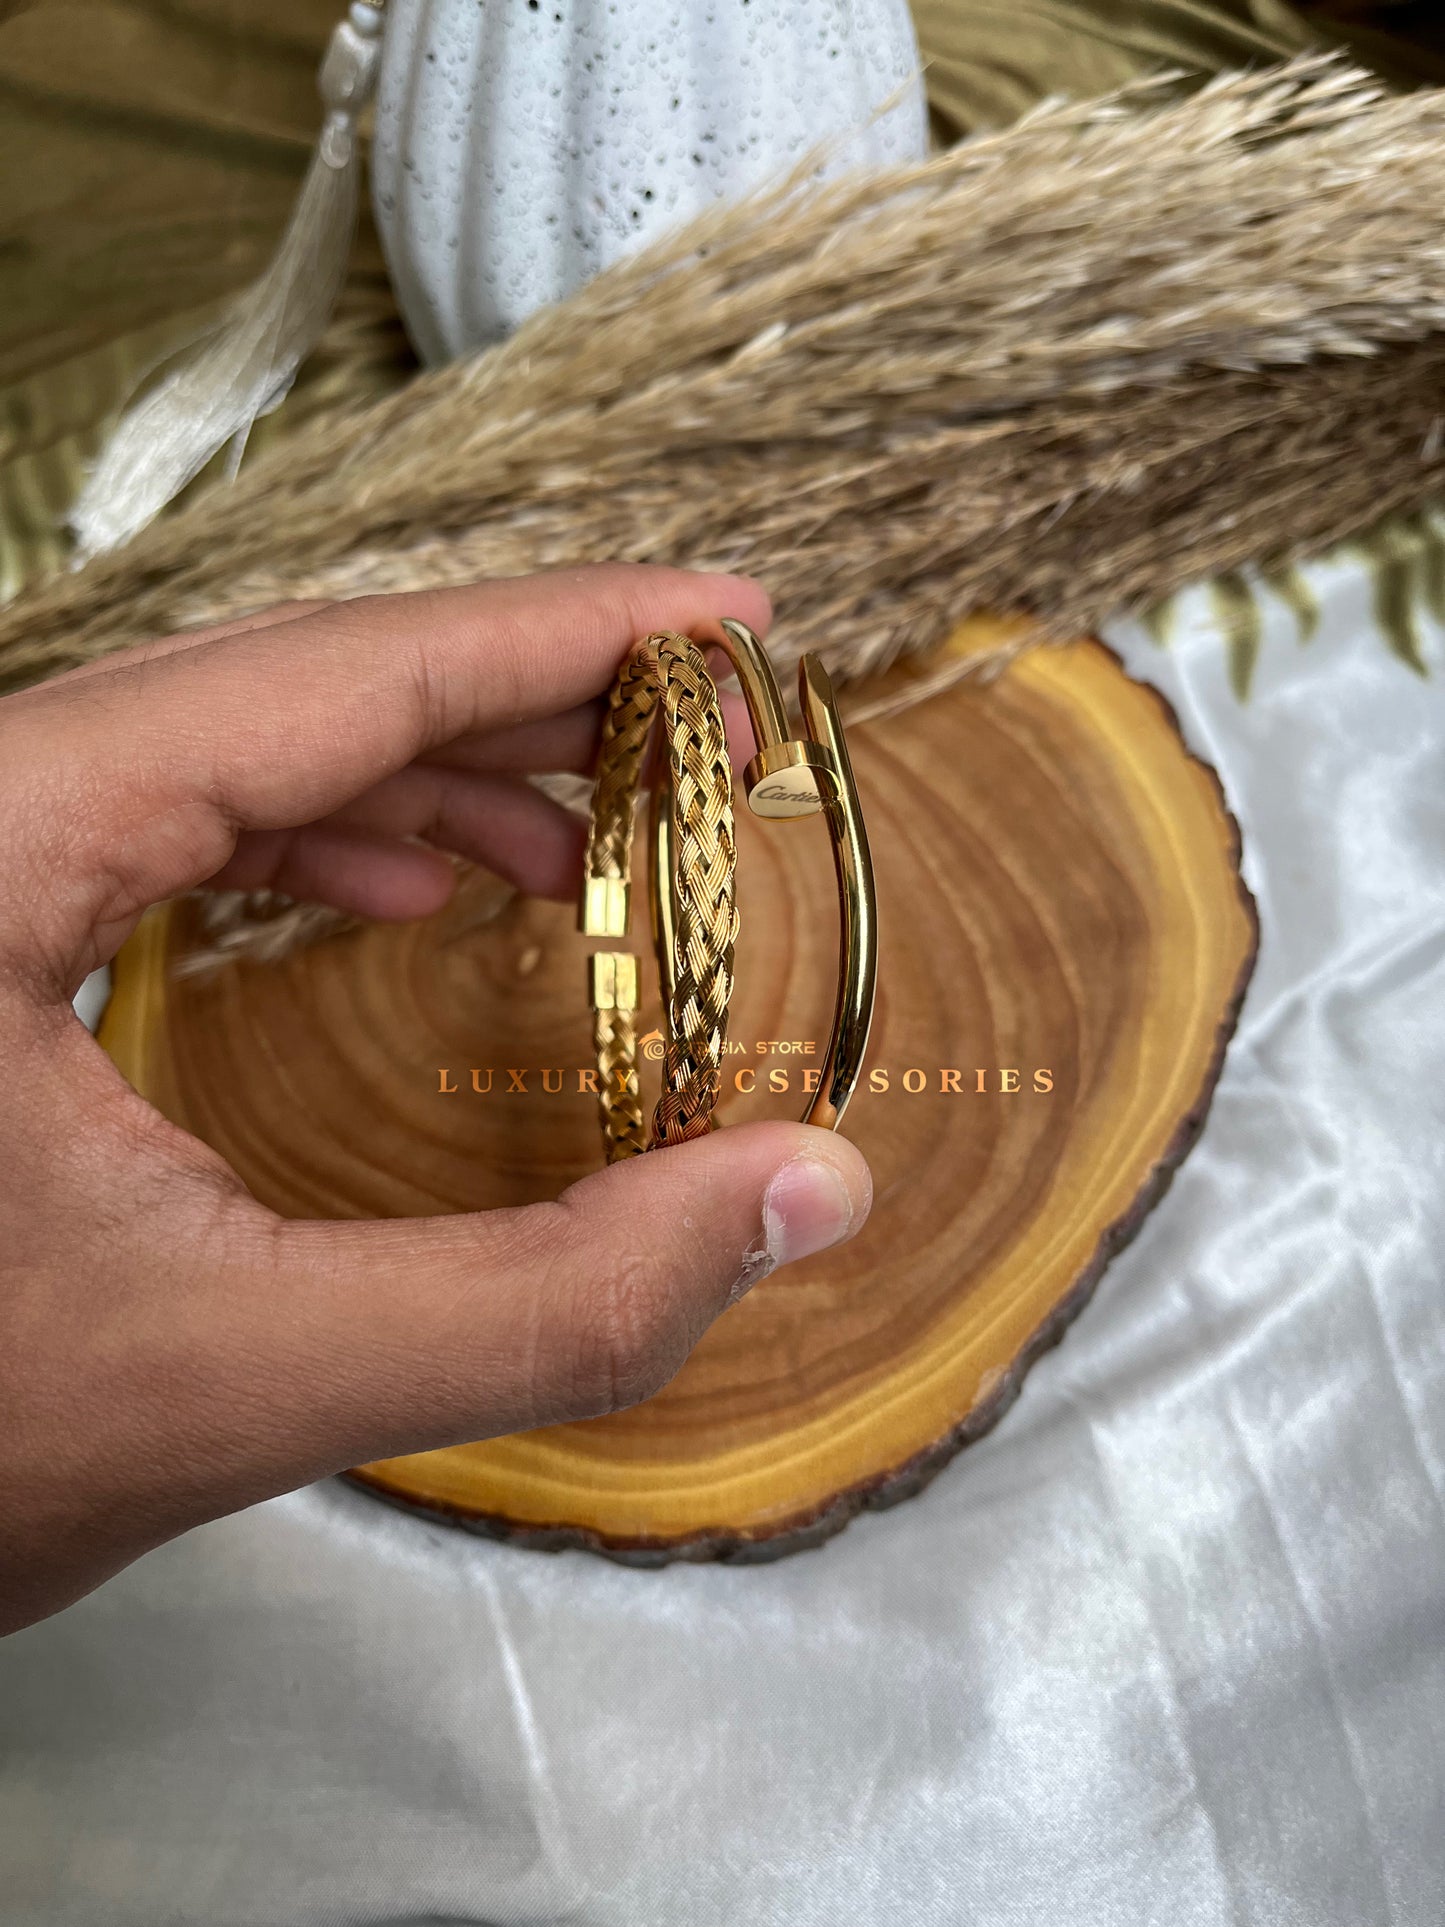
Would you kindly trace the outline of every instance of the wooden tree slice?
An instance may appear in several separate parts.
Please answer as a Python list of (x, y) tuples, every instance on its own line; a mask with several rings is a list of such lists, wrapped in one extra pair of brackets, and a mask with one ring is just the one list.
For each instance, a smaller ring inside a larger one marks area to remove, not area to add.
[[(990, 684), (967, 683), (849, 733), (879, 874), (880, 997), (865, 1079), (845, 1122), (876, 1174), (874, 1215), (858, 1240), (769, 1279), (713, 1327), (674, 1382), (642, 1407), (617, 1415), (375, 1464), (355, 1474), (376, 1491), (485, 1531), (543, 1547), (583, 1546), (645, 1564), (677, 1557), (761, 1558), (818, 1542), (858, 1512), (908, 1495), (1009, 1404), (1029, 1363), (1079, 1309), (1105, 1264), (1156, 1201), (1200, 1128), (1255, 954), (1256, 918), (1238, 872), (1238, 835), (1212, 772), (1186, 752), (1163, 698), (1131, 680), (1098, 643), (1027, 653)], [(149, 921), (123, 954), (103, 1040), (125, 1072), (161, 1109), (224, 1153), (259, 1199), (289, 1216), (392, 1216), (482, 1208), (549, 1197), (601, 1160), (593, 1103), (577, 1073), (591, 1062), (583, 986), (585, 943), (565, 906), (509, 897), (480, 874), (432, 921), (356, 932), (271, 966), (242, 964), (206, 981), (169, 976), (168, 959), (194, 936), (188, 905)], [(724, 1092), (720, 1120), (801, 1113), (803, 1070), (820, 1053), (833, 992), (836, 905), (825, 832), (819, 820), (763, 825), (739, 811), (740, 941), (732, 1033), (758, 1090)], [(769, 1092), (767, 1072), (787, 1074), (789, 1091)], [(954, 646), (976, 647), (976, 624)]]

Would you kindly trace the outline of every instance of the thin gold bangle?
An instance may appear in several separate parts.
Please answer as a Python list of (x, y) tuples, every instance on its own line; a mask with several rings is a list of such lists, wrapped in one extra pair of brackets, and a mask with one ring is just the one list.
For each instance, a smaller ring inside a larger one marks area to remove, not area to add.
[[(628, 923), (632, 821), (645, 746), (659, 692), (663, 693), (669, 748), (667, 771), (652, 795), (651, 921), (666, 1016), (664, 1095), (654, 1116), (652, 1146), (710, 1131), (727, 1025), (737, 927), (730, 775), (716, 690), (696, 644), (677, 635), (653, 635), (630, 652), (612, 692), (599, 761), (579, 924), (585, 935), (625, 935)], [(752, 812), (776, 820), (823, 813), (829, 828), (840, 904), (838, 980), (829, 1042), (804, 1121), (836, 1129), (854, 1089), (867, 1045), (877, 984), (877, 917), (874, 878), (862, 811), (830, 680), (818, 657), (806, 654), (798, 664), (802, 735), (792, 735), (776, 676), (757, 636), (741, 622), (725, 619), (721, 645), (741, 684), (758, 748), (743, 774)], [(609, 1162), (644, 1149), (636, 1073), (637, 958), (613, 951), (589, 959), (603, 1128)]]

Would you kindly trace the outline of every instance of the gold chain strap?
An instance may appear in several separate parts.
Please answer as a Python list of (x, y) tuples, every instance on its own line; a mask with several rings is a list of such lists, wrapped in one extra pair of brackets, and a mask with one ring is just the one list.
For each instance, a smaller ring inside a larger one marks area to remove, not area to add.
[(645, 1142), (636, 1057), (637, 958), (630, 953), (602, 952), (589, 959), (599, 1079), (599, 1111), (609, 1163), (659, 1145), (682, 1142), (711, 1131), (726, 1038), (737, 929), (732, 781), (723, 718), (715, 684), (695, 643), (680, 634), (653, 634), (634, 647), (613, 685), (603, 732), (589, 831), (580, 925), (586, 934), (625, 936), (629, 919), (633, 828), (642, 771), (653, 720), (661, 700), (667, 748), (667, 777), (658, 802), (669, 814), (670, 875), (653, 886), (668, 893), (668, 904), (654, 906), (667, 1008), (662, 1094), (653, 1114), (651, 1142)]

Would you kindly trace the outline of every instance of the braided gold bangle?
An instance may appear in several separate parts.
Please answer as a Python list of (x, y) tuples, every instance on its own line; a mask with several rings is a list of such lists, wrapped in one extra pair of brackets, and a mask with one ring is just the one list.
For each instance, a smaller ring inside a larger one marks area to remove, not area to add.
[[(727, 1028), (737, 927), (731, 773), (718, 694), (697, 644), (682, 635), (656, 633), (630, 650), (611, 692), (598, 761), (579, 920), (584, 935), (626, 936), (630, 912), (631, 850), (636, 801), (651, 724), (661, 697), (667, 741), (666, 766), (651, 797), (651, 922), (665, 1009), (664, 1087), (645, 1141), (636, 1059), (637, 957), (627, 952), (598, 952), (588, 962), (599, 1076), (599, 1108), (608, 1162), (711, 1131)], [(743, 775), (752, 812), (773, 820), (823, 813), (829, 825), (840, 901), (838, 988), (830, 1039), (805, 1121), (835, 1128), (852, 1093), (866, 1047), (876, 984), (876, 902), (866, 833), (831, 683), (818, 657), (807, 655), (799, 663), (799, 694), (804, 734), (792, 737), (776, 676), (757, 636), (739, 621), (723, 620), (721, 645), (740, 681), (758, 748)]]
[[(600, 748), (589, 832), (580, 925), (586, 935), (626, 936), (629, 920), (633, 825), (640, 780), (654, 716), (661, 700), (667, 751), (666, 776), (660, 778), (653, 800), (654, 845), (666, 875), (653, 874), (654, 932), (659, 932), (659, 885), (667, 906), (667, 956), (660, 956), (666, 1012), (663, 1090), (653, 1116), (651, 1145), (677, 1143), (710, 1131), (727, 1025), (737, 924), (731, 776), (721, 704), (699, 647), (685, 636), (657, 634), (636, 645), (624, 662), (611, 692)], [(637, 957), (628, 953), (600, 952), (589, 959), (601, 1122), (609, 1163), (646, 1149), (636, 1059)]]

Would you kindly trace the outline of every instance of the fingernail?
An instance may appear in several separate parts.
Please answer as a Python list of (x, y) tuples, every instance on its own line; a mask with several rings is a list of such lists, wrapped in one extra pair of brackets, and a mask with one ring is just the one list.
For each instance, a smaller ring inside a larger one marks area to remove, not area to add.
[(763, 1208), (764, 1243), (771, 1267), (793, 1262), (835, 1245), (847, 1237), (852, 1227), (855, 1212), (850, 1192), (840, 1173), (829, 1162), (803, 1153), (789, 1160), (776, 1172), (765, 1193)]

